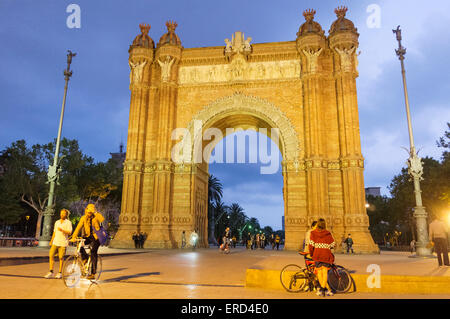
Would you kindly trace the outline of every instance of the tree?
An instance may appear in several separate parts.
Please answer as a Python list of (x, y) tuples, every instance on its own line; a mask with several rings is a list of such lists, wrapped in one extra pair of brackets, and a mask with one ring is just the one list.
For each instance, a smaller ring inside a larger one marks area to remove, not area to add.
[(239, 237), (240, 233), (239, 229), (241, 229), (245, 226), (247, 218), (247, 217), (244, 212), (244, 209), (237, 203), (232, 203), (232, 204), (229, 209), (229, 217), (230, 215), (229, 224), (232, 235)]
[(210, 243), (217, 244), (215, 236), (215, 216), (216, 214), (214, 210), (215, 208), (215, 204), (221, 201), (223, 194), (222, 185), (218, 179), (211, 174), (208, 179), (208, 218)]

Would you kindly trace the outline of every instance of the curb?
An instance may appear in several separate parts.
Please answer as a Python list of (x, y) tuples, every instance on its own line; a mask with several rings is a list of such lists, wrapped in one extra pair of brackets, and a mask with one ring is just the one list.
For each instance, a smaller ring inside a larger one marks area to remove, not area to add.
[[(373, 278), (373, 276), (364, 274), (351, 274), (354, 281), (354, 287), (351, 291), (370, 293), (386, 293), (409, 294), (450, 294), (450, 277), (424, 276), (407, 276), (385, 275), (380, 276), (379, 288), (370, 288), (368, 284), (368, 280)], [(247, 269), (246, 274), (245, 287), (270, 289), (279, 290), (284, 290), (280, 282), (280, 270)]]

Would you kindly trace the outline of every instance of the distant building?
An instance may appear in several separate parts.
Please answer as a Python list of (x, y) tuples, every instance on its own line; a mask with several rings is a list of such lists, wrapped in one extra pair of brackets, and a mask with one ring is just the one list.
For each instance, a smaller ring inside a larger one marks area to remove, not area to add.
[(120, 144), (119, 153), (110, 153), (111, 157), (111, 159), (117, 163), (117, 167), (122, 167), (124, 162), (126, 158), (126, 154), (127, 153), (123, 152), (123, 143)]
[(368, 187), (364, 189), (366, 190), (365, 191), (366, 197), (370, 195), (371, 196), (377, 197), (381, 197), (381, 193), (380, 191), (381, 187)]

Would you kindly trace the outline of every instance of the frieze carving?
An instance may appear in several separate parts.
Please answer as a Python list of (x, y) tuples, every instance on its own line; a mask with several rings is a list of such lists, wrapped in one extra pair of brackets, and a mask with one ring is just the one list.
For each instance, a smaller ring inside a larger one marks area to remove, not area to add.
[(229, 64), (204, 65), (198, 66), (181, 66), (179, 69), (179, 85), (193, 84), (216, 83), (227, 82), (235, 80), (249, 81), (264, 80), (275, 80), (299, 78), (301, 71), (300, 60), (269, 61), (261, 62), (247, 62), (242, 56), (238, 56)]

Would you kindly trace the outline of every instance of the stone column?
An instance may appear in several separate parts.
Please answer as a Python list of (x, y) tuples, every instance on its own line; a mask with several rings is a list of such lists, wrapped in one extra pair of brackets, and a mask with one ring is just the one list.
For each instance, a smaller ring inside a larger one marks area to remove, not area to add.
[(322, 32), (317, 31), (299, 35), (297, 39), (297, 47), (302, 59), (302, 67), (303, 71), (301, 76), (303, 89), (304, 131), (304, 143), (306, 178), (306, 185), (308, 197), (307, 201), (308, 213), (308, 224), (319, 218), (325, 218), (330, 224), (328, 192), (327, 161), (326, 146), (327, 142), (325, 134), (324, 115), (326, 110), (322, 97), (324, 89), (324, 71), (322, 68), (322, 60), (326, 50), (325, 38)]
[(144, 167), (144, 155), (145, 139), (147, 126), (146, 122), (150, 95), (150, 83), (153, 58), (153, 47), (131, 46), (129, 51), (130, 79), (130, 87), (131, 93), (126, 158), (124, 165), (124, 171), (121, 213), (119, 219), (119, 229), (110, 245), (112, 247), (133, 248), (134, 244), (131, 237), (133, 232), (140, 230), (139, 226), (141, 221), (141, 209), (142, 182)]
[[(155, 155), (153, 159), (150, 155), (149, 165), (153, 166), (152, 173), (153, 178), (152, 187), (152, 205), (149, 212), (149, 225), (144, 227), (147, 229), (148, 237), (144, 247), (153, 248), (176, 248), (181, 237), (181, 232), (172, 233), (173, 225), (176, 220), (173, 209), (174, 176), (175, 168), (175, 164), (171, 158), (171, 153), (174, 142), (171, 138), (172, 132), (175, 128), (177, 103), (178, 84), (178, 67), (181, 56), (182, 49), (181, 45), (171, 42), (170, 35), (177, 36), (173, 33), (174, 29), (163, 36), (157, 47), (155, 55), (155, 80), (159, 95), (157, 104), (158, 114), (155, 124), (157, 128), (156, 141), (154, 147)], [(173, 24), (168, 24), (168, 28)]]
[(361, 150), (358, 109), (356, 89), (357, 65), (356, 50), (358, 46), (358, 39), (359, 35), (351, 22), (345, 18), (346, 7), (335, 10), (339, 18), (331, 27), (329, 39), (329, 44), (333, 52), (339, 129), (340, 161), (344, 202), (344, 210), (343, 223), (346, 234), (351, 233), (353, 238), (355, 251), (366, 253), (376, 253), (380, 250), (375, 244), (368, 229), (369, 221), (366, 211), (363, 173), (364, 161)]

